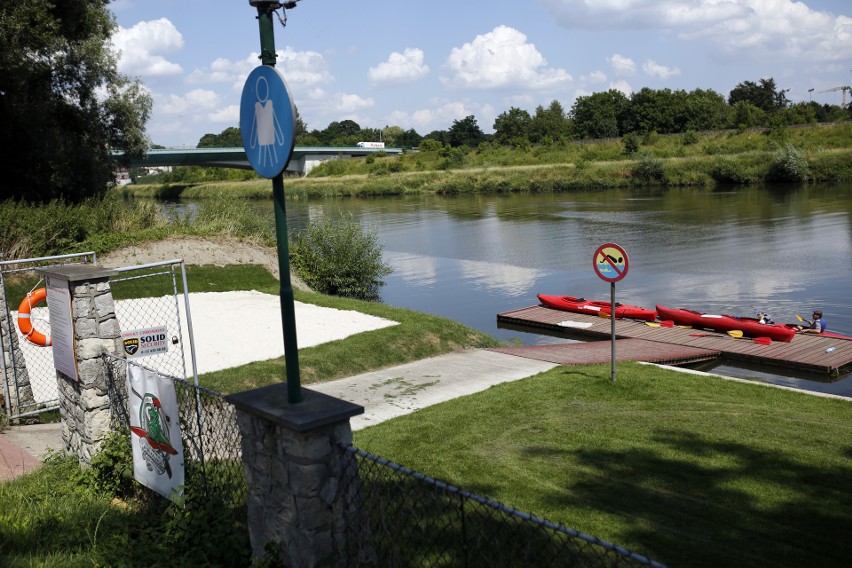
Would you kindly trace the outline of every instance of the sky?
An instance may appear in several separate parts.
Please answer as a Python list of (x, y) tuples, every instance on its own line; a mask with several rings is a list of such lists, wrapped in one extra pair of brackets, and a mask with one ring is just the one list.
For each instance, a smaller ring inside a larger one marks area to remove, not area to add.
[[(487, 0), (386, 1), (300, 0), (295, 8), (277, 13), (286, 17), (286, 27), (275, 17), (276, 68), (282, 73), (300, 115), (310, 130), (323, 130), (333, 121), (353, 120), (363, 128), (398, 126), (423, 134), (452, 127), (453, 121), (473, 115), (482, 131), (492, 133), (495, 118), (513, 106), (531, 112), (556, 100), (568, 111), (577, 98), (614, 88), (628, 95), (641, 89), (712, 89), (725, 96), (740, 82), (772, 77), (789, 100), (841, 104), (842, 92), (818, 92), (852, 83), (852, 2), (841, 0)], [(122, 73), (140, 80), (153, 97), (154, 107), (147, 131), (152, 142), (169, 147), (195, 147), (203, 135), (239, 125), (239, 98), (249, 72), (259, 64), (260, 43), (256, 9), (243, 0), (115, 0), (109, 5), (119, 27), (113, 38)]]

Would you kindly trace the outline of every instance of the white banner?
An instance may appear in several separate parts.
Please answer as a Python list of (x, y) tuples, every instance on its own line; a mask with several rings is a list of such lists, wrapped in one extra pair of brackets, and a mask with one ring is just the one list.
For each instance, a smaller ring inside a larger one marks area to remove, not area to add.
[(182, 497), (184, 481), (184, 461), (175, 388), (172, 380), (135, 365), (128, 365), (127, 377), (130, 394), (129, 398), (131, 433), (135, 480), (176, 502)]

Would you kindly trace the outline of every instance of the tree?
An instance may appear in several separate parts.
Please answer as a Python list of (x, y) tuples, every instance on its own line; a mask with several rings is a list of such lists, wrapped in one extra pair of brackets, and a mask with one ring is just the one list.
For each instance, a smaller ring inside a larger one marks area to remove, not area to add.
[(495, 131), (495, 139), (499, 144), (508, 145), (513, 144), (515, 140), (521, 139), (529, 141), (530, 131), (530, 126), (532, 122), (532, 118), (527, 111), (512, 106), (508, 111), (501, 113), (495, 120), (493, 127)]
[(425, 139), (433, 140), (443, 145), (449, 145), (449, 135), (448, 131), (442, 130), (435, 130), (424, 136)]
[(407, 148), (411, 148), (419, 146), (424, 137), (420, 136), (414, 129), (409, 129), (401, 134), (398, 138), (396, 142), (397, 146)]
[(686, 93), (682, 91), (671, 91), (670, 89), (656, 90), (648, 88), (644, 88), (632, 94), (628, 111), (625, 120), (625, 130), (629, 132), (645, 133), (656, 132), (665, 134), (681, 132), (685, 130), (686, 116)]
[(400, 146), (399, 140), (404, 136), (404, 130), (399, 126), (387, 126), (381, 131), (382, 135), (382, 140), (390, 147), (395, 147)]
[(308, 134), (308, 130), (307, 125), (301, 117), (297, 107), (294, 104), (295, 114), (294, 118), (295, 124), (295, 139), (297, 139)]
[(569, 114), (573, 124), (574, 135), (579, 138), (612, 138), (622, 136), (625, 132), (625, 121), (630, 102), (626, 96), (618, 90), (611, 89), (607, 91), (577, 98)]
[(546, 110), (543, 106), (538, 106), (530, 124), (530, 141), (534, 143), (542, 143), (559, 140), (569, 135), (569, 126), (564, 109), (558, 101), (553, 100)]
[(126, 155), (141, 155), (150, 145), (143, 131), (152, 107), (151, 99), (138, 82), (132, 82), (118, 72), (116, 54), (111, 51), (109, 40), (116, 27), (105, 0), (29, 0), (25, 2), (3, 2), (0, 6), (0, 127), (0, 165), (4, 178), (5, 196), (40, 201), (62, 198), (72, 201), (103, 193), (114, 178), (115, 163), (109, 150), (123, 150)]
[(724, 96), (710, 89), (696, 89), (688, 93), (686, 103), (686, 120), (684, 132), (691, 130), (696, 131), (720, 129), (727, 126), (729, 119), (730, 109), (725, 100)]
[(202, 136), (197, 145), (198, 148), (213, 147), (242, 147), (243, 143), (240, 128), (236, 127), (228, 127), (218, 135), (209, 133)]
[(766, 113), (762, 110), (754, 105), (746, 101), (739, 101), (733, 105), (731, 115), (732, 127), (737, 128), (749, 128), (766, 125)]
[(777, 91), (775, 82), (773, 78), (768, 79), (760, 79), (759, 84), (749, 81), (745, 81), (739, 84), (729, 93), (728, 104), (732, 106), (739, 102), (747, 102), (767, 113), (785, 107), (788, 102), (785, 94), (786, 90)]
[(449, 142), (452, 147), (466, 146), (474, 147), (484, 140), (485, 136), (479, 127), (475, 118), (472, 114), (463, 119), (454, 121), (448, 132)]

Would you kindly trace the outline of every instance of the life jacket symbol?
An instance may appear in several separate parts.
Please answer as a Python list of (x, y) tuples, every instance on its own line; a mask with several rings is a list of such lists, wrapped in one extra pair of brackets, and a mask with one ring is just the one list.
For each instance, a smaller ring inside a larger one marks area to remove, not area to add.
[(128, 338), (123, 340), (124, 350), (126, 354), (131, 356), (135, 354), (139, 349), (139, 338)]

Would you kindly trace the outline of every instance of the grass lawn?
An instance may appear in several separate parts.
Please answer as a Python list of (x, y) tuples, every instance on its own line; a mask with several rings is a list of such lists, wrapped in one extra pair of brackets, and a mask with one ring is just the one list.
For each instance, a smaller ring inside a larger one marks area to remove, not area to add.
[[(636, 364), (621, 364), (616, 384), (610, 381), (610, 365), (561, 367), (522, 381), (503, 384), (356, 432), (355, 446), (476, 493), (623, 546), (671, 566), (848, 566), (852, 547), (852, 402), (687, 374)], [(98, 565), (147, 545), (149, 528), (128, 535), (128, 526), (140, 527), (140, 512), (125, 514), (109, 505), (109, 499), (81, 489), (66, 470), (46, 467), (0, 488), (0, 557), (14, 558), (13, 565)], [(446, 319), (376, 303), (342, 299), (296, 291), (296, 300), (335, 308), (355, 310), (402, 322), (396, 326), (299, 351), (304, 384), (418, 359), (463, 347), (482, 347), (497, 344), (492, 338)], [(188, 267), (191, 291), (258, 290), (277, 294), (279, 285), (263, 268), (247, 266), (223, 268)], [(284, 358), (201, 376), (204, 385), (225, 392), (237, 392), (284, 379)], [(186, 549), (187, 558), (210, 553), (203, 545)], [(240, 543), (213, 548), (245, 555)], [(172, 536), (184, 548), (183, 531)], [(201, 516), (199, 525), (219, 523)]]
[(495, 386), (482, 393), (444, 403), (355, 433), (355, 446), (450, 483), (620, 545), (673, 566), (848, 566), (852, 543), (852, 402), (685, 374), (637, 364), (623, 364), (615, 384), (611, 384), (609, 365), (562, 367), (523, 381)]

